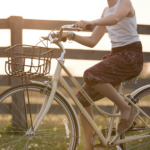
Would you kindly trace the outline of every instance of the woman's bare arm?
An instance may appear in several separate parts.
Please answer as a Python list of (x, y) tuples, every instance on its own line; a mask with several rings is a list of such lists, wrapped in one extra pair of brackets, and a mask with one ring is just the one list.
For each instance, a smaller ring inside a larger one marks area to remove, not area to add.
[(86, 21), (82, 20), (76, 23), (75, 26), (75, 27), (79, 27), (83, 29), (84, 30), (85, 30), (87, 25), (103, 26), (109, 26), (114, 25), (116, 24), (129, 14), (132, 10), (133, 8), (130, 0), (121, 0), (120, 4), (117, 11), (113, 14), (107, 16), (96, 20), (90, 21)]
[[(92, 36), (81, 36), (76, 34), (74, 38), (74, 42), (75, 40), (76, 42), (81, 44), (85, 46), (91, 47), (91, 48), (95, 46), (100, 40), (102, 38), (106, 31), (106, 26), (96, 26), (91, 35)], [(62, 36), (62, 38), (64, 37), (68, 37), (69, 33), (68, 32), (64, 32)], [(105, 8), (102, 14), (101, 18), (103, 18), (103, 17), (105, 10)]]
[(75, 41), (85, 46), (91, 47), (91, 48), (95, 46), (100, 40), (102, 38), (106, 31), (106, 27), (104, 26), (96, 26), (91, 36), (86, 36), (88, 37), (84, 36), (80, 36), (76, 34), (74, 40)]
[(122, 0), (120, 3), (120, 4), (116, 12), (115, 13), (105, 17), (104, 18), (92, 21), (94, 25), (105, 25), (109, 26), (110, 25), (114, 25), (118, 23), (120, 21), (127, 16), (132, 9), (132, 5), (130, 1), (131, 0)]

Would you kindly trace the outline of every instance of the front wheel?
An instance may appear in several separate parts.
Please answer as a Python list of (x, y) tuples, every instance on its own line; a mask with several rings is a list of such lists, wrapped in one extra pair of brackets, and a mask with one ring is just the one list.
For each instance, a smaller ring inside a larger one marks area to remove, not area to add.
[[(126, 132), (122, 134), (122, 138), (128, 138), (130, 136), (135, 136), (139, 134), (150, 134), (150, 120), (144, 116), (140, 113), (140, 117), (144, 120), (149, 127), (149, 128), (137, 117), (135, 120), (136, 125), (135, 126), (134, 128), (129, 131)], [(135, 95), (134, 98), (136, 101), (136, 105), (138, 105), (149, 117), (150, 115), (150, 88), (146, 88)], [(130, 142), (123, 144), (122, 143), (123, 147), (123, 150), (150, 150), (150, 137), (148, 138), (146, 138)]]
[[(54, 98), (52, 105), (50, 109), (40, 124), (37, 130), (32, 132), (32, 134), (28, 134), (31, 127), (31, 117), (34, 123), (34, 121), (41, 108), (43, 102), (46, 96), (51, 93), (51, 89), (47, 89), (46, 94), (43, 92), (44, 86), (40, 85), (33, 84), (29, 84), (28, 86), (30, 106), (29, 106), (28, 102), (26, 85), (21, 85), (13, 87), (3, 92), (0, 96), (0, 150), (6, 150), (10, 149), (17, 150), (27, 150), (25, 149), (34, 150), (75, 150), (77, 143), (77, 123), (74, 115), (71, 109), (63, 98), (57, 93)], [(31, 116), (29, 112), (30, 112), (29, 107), (31, 108)]]

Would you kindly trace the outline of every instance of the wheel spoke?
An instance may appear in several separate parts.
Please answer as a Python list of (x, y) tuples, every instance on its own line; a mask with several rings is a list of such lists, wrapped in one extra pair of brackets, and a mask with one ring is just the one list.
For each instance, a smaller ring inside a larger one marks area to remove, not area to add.
[[(140, 117), (135, 119), (136, 124), (135, 128), (135, 130), (134, 130), (130, 132), (125, 133), (125, 137), (123, 138), (129, 138), (127, 137), (138, 135), (143, 135), (141, 134), (145, 135), (150, 133), (150, 129), (146, 127), (149, 126), (150, 126), (150, 120), (146, 117), (140, 113)], [(137, 103), (137, 107), (138, 105), (149, 117), (150, 115), (150, 88), (148, 88), (138, 93), (134, 96), (134, 99), (138, 101)], [(140, 140), (129, 142), (125, 144), (123, 144), (125, 148), (125, 150), (149, 150), (150, 148), (150, 138), (141, 138)], [(138, 129), (140, 130), (136, 130), (136, 127)]]
[[(17, 95), (21, 95), (22, 92), (24, 92), (24, 96), (26, 106), (28, 107), (26, 96), (26, 85), (18, 85), (20, 86), (13, 87), (9, 89), (1, 94), (0, 102), (4, 104), (6, 111), (0, 107), (0, 137), (1, 141), (0, 145), (0, 149), (7, 149), (11, 147), (11, 150), (19, 149), (23, 150), (32, 149), (38, 150), (45, 149), (55, 150), (68, 149), (75, 149), (76, 145), (76, 139), (77, 141), (76, 134), (77, 132), (75, 120), (70, 107), (68, 107), (68, 102), (58, 95), (55, 96), (50, 110), (49, 111), (41, 122), (37, 130), (30, 133), (31, 124), (30, 121), (28, 108), (27, 109), (27, 117), (28, 129), (24, 128), (26, 120), (23, 109), (25, 108), (20, 103), (16, 104), (18, 99), (19, 100), (23, 98), (16, 98), (17, 100), (12, 101), (13, 109), (11, 107), (11, 96), (15, 97)], [(31, 84), (33, 85), (28, 85), (30, 104), (31, 102), (31, 110), (33, 121), (40, 111), (42, 103), (43, 103), (46, 95), (40, 92), (46, 87)], [(68, 125), (69, 131), (69, 135), (70, 136), (66, 137), (66, 131), (65, 126), (63, 122), (64, 118), (66, 120)], [(57, 114), (61, 110), (63, 114)], [(18, 114), (13, 112), (14, 108)], [(14, 121), (12, 115), (16, 117)], [(2, 118), (6, 118), (5, 120)], [(20, 126), (16, 125), (20, 124)], [(8, 104), (9, 101), (9, 106)]]

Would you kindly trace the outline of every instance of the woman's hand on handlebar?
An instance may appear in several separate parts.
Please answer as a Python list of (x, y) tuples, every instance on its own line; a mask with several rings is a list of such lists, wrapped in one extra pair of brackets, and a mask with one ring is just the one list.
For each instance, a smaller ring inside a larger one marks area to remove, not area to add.
[[(60, 41), (66, 42), (67, 38), (70, 36), (70, 32), (63, 32), (61, 37)], [(59, 37), (59, 32), (57, 32), (57, 36)]]
[(82, 20), (77, 22), (76, 22), (74, 26), (74, 27), (84, 29), (82, 30), (86, 30), (87, 25), (88, 26), (92, 26), (93, 25), (92, 21), (88, 21)]

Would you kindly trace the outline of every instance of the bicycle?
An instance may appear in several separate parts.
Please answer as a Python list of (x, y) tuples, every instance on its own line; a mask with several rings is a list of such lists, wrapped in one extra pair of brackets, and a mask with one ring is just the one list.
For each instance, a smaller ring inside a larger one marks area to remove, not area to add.
[[(96, 105), (82, 88), (78, 82), (64, 65), (64, 61), (65, 49), (60, 41), (63, 30), (70, 30), (75, 31), (82, 30), (79, 28), (74, 28), (73, 25), (66, 25), (61, 27), (59, 37), (56, 37), (56, 33), (54, 31), (49, 34), (48, 37), (43, 37), (40, 40), (46, 47), (23, 45), (15, 45), (5, 50), (8, 54), (8, 60), (5, 65), (6, 73), (11, 76), (25, 78), (25, 84), (14, 86), (0, 94), (0, 109), (1, 117), (0, 122), (1, 126), (0, 131), (0, 150), (13, 149), (34, 149), (71, 150), (75, 150), (80, 141), (81, 136), (79, 123), (77, 115), (73, 107), (67, 99), (61, 92), (57, 90), (58, 81), (68, 93), (80, 111), (84, 116), (95, 132), (91, 140), (91, 144), (94, 150), (97, 147), (102, 147), (108, 149), (126, 150), (133, 149), (140, 149), (144, 147), (144, 150), (150, 149), (150, 129), (149, 125), (150, 118), (148, 113), (149, 109), (142, 106), (148, 106), (148, 101), (146, 98), (150, 99), (150, 85), (143, 86), (129, 95), (124, 95), (122, 91), (123, 83), (119, 84), (118, 91), (128, 103), (138, 109), (140, 113), (132, 126), (127, 132), (120, 134), (116, 133), (116, 128), (113, 127), (116, 118), (117, 118), (116, 127), (118, 125), (120, 113), (116, 111), (118, 106), (114, 105), (112, 113), (105, 112)], [(90, 104), (101, 114), (105, 117), (111, 117), (109, 127), (106, 129), (99, 129), (95, 123), (88, 114), (60, 73), (62, 69), (64, 70), (74, 84), (79, 89)], [(50, 41), (50, 43), (54, 43), (60, 48), (62, 52), (60, 57), (57, 61), (57, 66), (53, 77), (46, 77), (43, 75), (49, 74), (52, 55), (52, 49), (43, 43), (44, 40)], [(44, 82), (40, 82), (35, 80), (30, 80), (30, 84), (27, 84), (27, 78), (33, 79), (37, 77), (42, 77), (48, 80)], [(133, 79), (129, 81), (124, 81), (127, 83), (133, 82), (135, 83), (138, 79)]]

